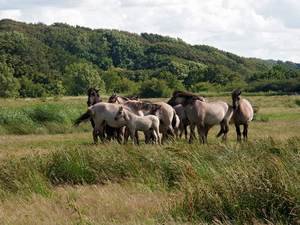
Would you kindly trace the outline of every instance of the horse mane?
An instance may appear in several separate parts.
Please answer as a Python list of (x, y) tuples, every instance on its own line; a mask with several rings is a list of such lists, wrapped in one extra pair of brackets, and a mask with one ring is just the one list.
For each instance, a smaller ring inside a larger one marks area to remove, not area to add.
[(198, 96), (196, 94), (189, 92), (183, 91), (179, 91), (177, 90), (173, 92), (173, 97), (191, 97), (194, 96), (192, 97)]
[(240, 96), (242, 92), (241, 91), (240, 89), (236, 89), (232, 91), (232, 96), (236, 96), (236, 97)]
[(98, 92), (100, 91), (96, 89), (97, 88), (92, 87), (90, 88), (89, 88), (87, 92), (88, 96), (93, 92), (96, 92), (98, 95), (99, 96)]
[(151, 103), (140, 101), (129, 101), (124, 104), (134, 108), (136, 110), (143, 110), (154, 111), (158, 110), (161, 106), (157, 104), (153, 103)]
[(173, 93), (173, 97), (182, 97), (188, 99), (196, 100), (205, 101), (205, 98), (201, 96), (199, 96), (193, 93), (184, 91), (174, 91)]

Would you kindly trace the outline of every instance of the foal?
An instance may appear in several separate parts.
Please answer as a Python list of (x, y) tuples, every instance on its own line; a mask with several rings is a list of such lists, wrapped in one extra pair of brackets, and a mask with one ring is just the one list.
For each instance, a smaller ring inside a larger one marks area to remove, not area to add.
[(137, 142), (136, 135), (135, 137), (136, 131), (143, 131), (147, 133), (151, 131), (152, 133), (152, 130), (156, 141), (160, 144), (161, 144), (160, 136), (159, 131), (159, 126), (160, 122), (158, 117), (153, 115), (139, 116), (128, 110), (123, 108), (123, 106), (120, 106), (119, 110), (116, 115), (115, 118), (116, 121), (120, 121), (124, 120), (125, 124), (128, 128), (132, 139), (134, 144), (138, 143)]

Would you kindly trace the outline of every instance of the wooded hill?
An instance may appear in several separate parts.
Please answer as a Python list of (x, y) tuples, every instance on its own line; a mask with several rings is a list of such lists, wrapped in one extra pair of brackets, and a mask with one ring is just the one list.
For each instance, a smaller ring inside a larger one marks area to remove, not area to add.
[(229, 91), (237, 87), (252, 91), (300, 92), (300, 65), (295, 63), (242, 57), (205, 45), (191, 45), (179, 39), (148, 33), (137, 34), (116, 30), (94, 29), (58, 23), (48, 26), (42, 23), (30, 24), (5, 19), (0, 21), (0, 96), (5, 97), (17, 96), (26, 97), (36, 97), (54, 95), (78, 95), (85, 94), (87, 87), (94, 86), (108, 93), (114, 91), (127, 94), (139, 94), (144, 97), (153, 97), (168, 96), (175, 89), (185, 89), (196, 92), (209, 91)]

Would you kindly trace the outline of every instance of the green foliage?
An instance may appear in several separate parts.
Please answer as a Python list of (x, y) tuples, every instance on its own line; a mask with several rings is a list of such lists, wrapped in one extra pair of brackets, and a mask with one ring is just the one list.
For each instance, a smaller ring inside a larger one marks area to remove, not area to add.
[(20, 87), (20, 85), (18, 81), (13, 75), (13, 69), (8, 66), (5, 64), (0, 62), (0, 97), (14, 97), (18, 96), (18, 91)]
[(126, 75), (126, 70), (115, 68), (107, 71), (103, 73), (103, 80), (104, 80), (107, 93), (117, 92), (118, 93), (123, 93), (133, 95), (131, 94), (136, 94), (138, 90), (138, 84), (135, 82), (126, 78), (127, 74)]
[(87, 63), (73, 63), (75, 64), (68, 65), (65, 70), (64, 77), (64, 82), (67, 92), (67, 94), (72, 95), (81, 95), (86, 94), (86, 90), (91, 87), (97, 88), (103, 92), (105, 90), (104, 83), (100, 76), (100, 75), (97, 70), (91, 65)]
[[(10, 68), (9, 76), (5, 75), (12, 85), (0, 85), (5, 87), (1, 96), (18, 96), (17, 88), (12, 90), (12, 86), (18, 87), (20, 82), (19, 93), (20, 97), (40, 97), (60, 95), (80, 95), (86, 93), (86, 89), (92, 86), (97, 86), (104, 91), (110, 92), (114, 90), (119, 92), (132, 93), (137, 91), (142, 83), (152, 78), (163, 79), (169, 89), (180, 89), (197, 90), (198, 83), (208, 82), (210, 86), (217, 86), (220, 90), (225, 91), (237, 87), (243, 88), (247, 82), (249, 91), (299, 92), (295, 82), (285, 82), (288, 78), (299, 83), (300, 69), (298, 64), (286, 62), (245, 58), (204, 45), (190, 45), (179, 39), (153, 34), (143, 33), (139, 35), (121, 31), (100, 29), (94, 30), (82, 27), (74, 27), (66, 24), (56, 23), (50, 26), (42, 24), (27, 24), (5, 19), (0, 21), (0, 61)], [(105, 91), (102, 79), (108, 87)], [(2, 74), (0, 82), (5, 82)], [(275, 81), (282, 83), (269, 85)]]
[(139, 92), (139, 95), (142, 97), (146, 98), (163, 97), (169, 97), (172, 91), (167, 85), (167, 82), (163, 80), (159, 80), (155, 78), (151, 78), (153, 79), (142, 82)]

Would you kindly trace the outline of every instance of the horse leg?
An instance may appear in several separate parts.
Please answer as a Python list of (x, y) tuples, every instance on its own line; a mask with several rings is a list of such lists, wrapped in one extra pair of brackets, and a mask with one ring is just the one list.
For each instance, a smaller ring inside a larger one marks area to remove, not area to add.
[(204, 141), (207, 145), (208, 142), (207, 139), (208, 133), (212, 126), (206, 126), (204, 128), (205, 135), (204, 138), (205, 136)]
[(243, 133), (243, 137), (244, 141), (247, 141), (248, 128), (248, 124), (246, 122), (244, 125)]
[(136, 131), (134, 130), (130, 130), (130, 136), (133, 142), (133, 145), (137, 144), (136, 138), (135, 133), (136, 135)]
[(127, 144), (129, 136), (130, 136), (130, 132), (128, 128), (126, 126), (124, 134), (124, 144)]
[(241, 133), (239, 124), (235, 124), (237, 136), (237, 142), (240, 142), (241, 140)]
[(116, 137), (119, 144), (122, 144), (122, 138), (123, 128), (118, 128), (117, 131), (117, 137)]
[(185, 124), (184, 127), (185, 138), (187, 141), (188, 137), (188, 133), (187, 129), (188, 125)]
[(136, 144), (139, 145), (139, 140), (138, 131), (135, 131), (135, 136)]
[(190, 136), (189, 143), (191, 144), (192, 143), (194, 138), (195, 138), (195, 124), (191, 124), (190, 127)]
[(216, 136), (218, 139), (224, 132), (224, 127), (221, 121), (220, 126), (220, 130)]
[(92, 133), (94, 144), (97, 144), (98, 142), (98, 133), (97, 129), (94, 128)]
[(206, 131), (205, 127), (200, 125), (199, 123), (197, 126), (197, 129), (199, 137), (200, 143), (204, 144), (205, 142), (205, 135)]
[(224, 141), (228, 140), (227, 139), (227, 135), (229, 130), (229, 126), (228, 123), (225, 123), (224, 126), (224, 133), (222, 139)]

